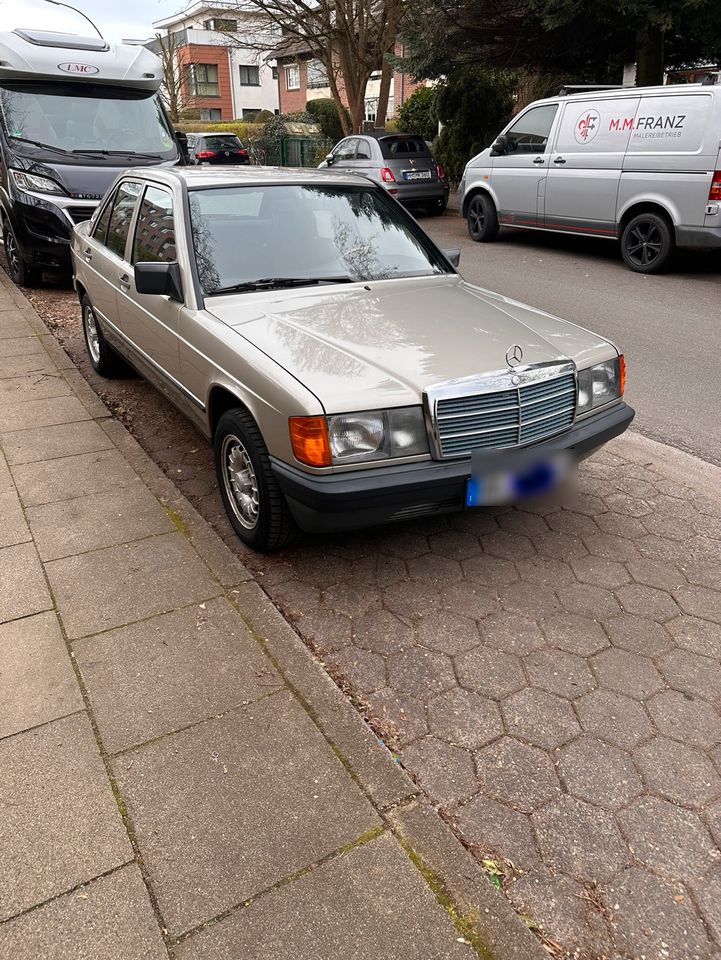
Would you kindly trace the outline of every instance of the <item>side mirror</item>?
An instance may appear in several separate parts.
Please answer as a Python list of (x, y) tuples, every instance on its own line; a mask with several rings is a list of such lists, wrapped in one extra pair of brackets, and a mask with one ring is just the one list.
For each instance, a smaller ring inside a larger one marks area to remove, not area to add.
[(325, 160), (329, 167), (330, 166), (332, 165), (334, 161), (334, 157), (332, 153), (330, 153), (326, 156)]
[(456, 248), (452, 249), (447, 249), (441, 250), (447, 260), (451, 263), (452, 266), (457, 267), (459, 266), (461, 254), (461, 250)]
[(507, 150), (508, 141), (506, 135), (500, 135), (491, 146), (491, 155), (504, 155)]
[(137, 293), (148, 295), (164, 295), (178, 302), (183, 302), (182, 286), (179, 263), (175, 262), (141, 262), (134, 265), (134, 273), (135, 286)]

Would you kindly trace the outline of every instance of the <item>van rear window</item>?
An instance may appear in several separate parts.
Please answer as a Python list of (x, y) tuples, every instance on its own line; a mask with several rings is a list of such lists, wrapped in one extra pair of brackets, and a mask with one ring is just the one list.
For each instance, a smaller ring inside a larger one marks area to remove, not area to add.
[(391, 159), (395, 157), (416, 156), (421, 155), (430, 156), (430, 152), (424, 140), (418, 137), (387, 137), (380, 140), (381, 151), (384, 158)]

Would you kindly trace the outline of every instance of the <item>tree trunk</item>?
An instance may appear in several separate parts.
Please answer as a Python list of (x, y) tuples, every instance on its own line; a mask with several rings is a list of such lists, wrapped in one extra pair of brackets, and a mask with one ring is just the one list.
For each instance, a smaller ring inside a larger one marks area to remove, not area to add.
[(638, 30), (636, 37), (636, 86), (647, 86), (663, 84), (664, 74), (664, 33), (659, 27), (648, 24)]
[(378, 105), (376, 114), (375, 125), (378, 128), (384, 128), (385, 126), (388, 104), (391, 83), (393, 72), (391, 64), (387, 57), (384, 57), (382, 67), (381, 79), (379, 91)]

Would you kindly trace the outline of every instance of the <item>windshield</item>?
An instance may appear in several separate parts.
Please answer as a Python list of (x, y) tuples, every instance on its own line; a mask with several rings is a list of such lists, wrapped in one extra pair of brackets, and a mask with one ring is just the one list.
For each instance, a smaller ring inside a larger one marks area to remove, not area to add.
[(254, 185), (191, 191), (189, 197), (192, 229), (201, 285), (206, 294), (263, 278), (283, 278), (291, 287), (293, 279), (331, 279), (365, 281), (432, 275), (451, 271), (446, 262), (414, 221), (379, 189), (365, 186)]
[[(86, 83), (37, 82), (20, 84), (4, 84), (0, 89), (0, 114), (4, 131), (15, 149), (34, 156), (50, 151), (54, 160), (62, 153), (90, 151), (102, 160), (102, 153), (131, 155), (136, 153), (163, 159), (173, 159), (176, 153), (172, 135), (157, 95), (146, 92)], [(88, 162), (81, 155), (77, 162)]]

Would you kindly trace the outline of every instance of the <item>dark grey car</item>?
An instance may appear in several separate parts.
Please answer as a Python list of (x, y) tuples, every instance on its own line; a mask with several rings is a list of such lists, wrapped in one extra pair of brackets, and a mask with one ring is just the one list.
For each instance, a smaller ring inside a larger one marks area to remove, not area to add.
[(426, 142), (419, 136), (379, 130), (345, 138), (336, 145), (333, 150), (319, 166), (364, 175), (378, 183), (401, 202), (422, 206), (430, 213), (442, 213), (448, 204), (449, 184), (442, 167), (435, 160)]

